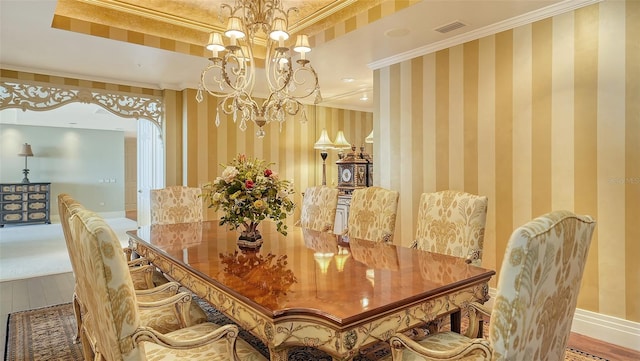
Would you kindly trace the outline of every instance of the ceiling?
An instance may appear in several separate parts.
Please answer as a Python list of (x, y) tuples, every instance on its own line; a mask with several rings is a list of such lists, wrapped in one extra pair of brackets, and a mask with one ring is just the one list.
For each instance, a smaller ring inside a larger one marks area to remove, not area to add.
[[(217, 12), (223, 0), (29, 0), (0, 0), (0, 64), (1, 68), (160, 89), (197, 89), (200, 73), (208, 61), (205, 57), (86, 34), (79, 28), (77, 32), (53, 28), (54, 17), (67, 17), (88, 23), (150, 34), (158, 38), (193, 44), (205, 44), (209, 32), (220, 27)], [(322, 106), (373, 112), (373, 70), (382, 67), (583, 6), (597, 0), (434, 0), (410, 1), (411, 5), (394, 13), (393, 1), (375, 0), (336, 0), (286, 1), (284, 7), (299, 6), (300, 12), (290, 18), (290, 32), (308, 34), (312, 39), (312, 52), (307, 55), (319, 76), (323, 99)], [(75, 109), (64, 107), (56, 112), (70, 111), (64, 121), (83, 123), (83, 119), (113, 117), (85, 104)], [(327, 40), (324, 35), (337, 24), (355, 16), (357, 25), (354, 30)], [(35, 112), (10, 112), (0, 111), (0, 122), (28, 122)], [(367, 22), (367, 12), (382, 2), (384, 16), (373, 22)], [(465, 26), (443, 34), (434, 29), (455, 22), (462, 22)], [(108, 127), (124, 128), (115, 120)], [(258, 83), (255, 94), (265, 93)], [(124, 127), (131, 127), (131, 122), (125, 122)]]

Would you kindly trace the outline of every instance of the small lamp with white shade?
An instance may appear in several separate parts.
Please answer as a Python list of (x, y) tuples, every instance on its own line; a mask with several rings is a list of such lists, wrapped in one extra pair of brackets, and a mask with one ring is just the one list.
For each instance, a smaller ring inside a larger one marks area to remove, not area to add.
[(27, 143), (26, 143), (22, 145), (22, 147), (21, 152), (17, 155), (20, 156), (24, 156), (25, 158), (25, 165), (23, 171), (24, 177), (22, 181), (22, 183), (30, 183), (29, 179), (28, 178), (29, 170), (27, 164), (27, 158), (30, 157), (34, 156), (33, 151), (32, 153), (31, 145)]
[(351, 145), (347, 140), (342, 130), (341, 130), (337, 133), (334, 144), (334, 149), (340, 150), (339, 151), (339, 158), (342, 159), (344, 154), (343, 155), (343, 151), (346, 149), (351, 149)]
[(323, 129), (319, 138), (314, 145), (314, 149), (318, 149), (321, 151), (320, 154), (323, 161), (322, 166), (322, 185), (326, 185), (326, 159), (328, 154), (326, 150), (334, 148), (334, 144), (329, 137), (326, 129)]

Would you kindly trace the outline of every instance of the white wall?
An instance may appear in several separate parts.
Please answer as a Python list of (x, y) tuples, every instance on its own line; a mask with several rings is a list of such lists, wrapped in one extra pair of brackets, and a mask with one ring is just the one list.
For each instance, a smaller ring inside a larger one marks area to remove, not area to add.
[[(29, 178), (30, 182), (51, 182), (51, 216), (58, 216), (56, 196), (60, 193), (69, 193), (86, 207), (100, 213), (121, 213), (124, 217), (124, 132), (120, 131), (94, 130), (66, 128), (28, 126), (0, 124), (0, 183), (20, 183), (23, 177), (24, 157), (17, 156), (23, 143), (30, 143), (35, 157), (28, 157)], [(101, 182), (101, 180), (114, 180), (115, 182)]]

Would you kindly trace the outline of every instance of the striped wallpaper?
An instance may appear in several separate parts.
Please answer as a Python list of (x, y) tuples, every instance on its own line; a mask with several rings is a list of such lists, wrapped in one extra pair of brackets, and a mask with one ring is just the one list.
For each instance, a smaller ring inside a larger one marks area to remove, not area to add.
[(375, 71), (374, 82), (378, 108), (374, 114), (375, 141), (374, 160), (379, 177), (374, 181), (379, 185), (401, 191), (396, 241), (408, 246), (415, 228), (420, 193), (448, 189), (457, 189), (489, 196), (489, 205), (483, 262), (484, 267), (499, 269), (507, 243), (513, 229), (535, 217), (552, 210), (565, 209), (593, 216), (598, 223), (589, 256), (578, 304), (579, 308), (640, 322), (640, 231), (637, 224), (640, 219), (640, 37), (640, 1), (606, 1), (594, 5), (416, 58)]
[[(208, 95), (202, 103), (195, 101), (196, 90), (188, 89), (180, 92), (165, 91), (167, 159), (167, 185), (178, 184), (197, 186), (213, 180), (223, 172), (220, 164), (229, 162), (238, 152), (275, 163), (275, 170), (283, 177), (293, 181), (296, 194), (294, 200), (296, 204), (301, 205), (301, 193), (308, 187), (322, 184), (322, 161), (318, 150), (313, 147), (323, 128), (327, 129), (331, 139), (335, 139), (335, 135), (339, 130), (343, 130), (347, 139), (353, 144), (360, 146), (373, 127), (373, 113), (306, 105), (308, 123), (300, 123), (300, 114), (295, 118), (288, 117), (280, 132), (277, 123), (265, 126), (266, 136), (261, 140), (254, 135), (257, 129), (255, 125), (249, 124), (246, 132), (241, 132), (230, 116), (221, 115), (221, 125), (217, 128), (214, 122), (216, 115), (216, 99)], [(337, 152), (331, 150), (327, 159), (327, 185), (337, 185)], [(293, 218), (299, 218), (299, 206)], [(215, 214), (211, 212), (207, 215), (211, 219), (215, 218)], [(367, 144), (366, 151), (371, 152), (371, 146)]]

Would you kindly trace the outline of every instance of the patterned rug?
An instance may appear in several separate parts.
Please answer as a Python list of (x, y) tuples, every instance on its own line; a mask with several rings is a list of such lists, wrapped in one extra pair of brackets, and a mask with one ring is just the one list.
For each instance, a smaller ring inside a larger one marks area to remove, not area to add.
[[(52, 360), (67, 361), (79, 361), (83, 360), (81, 345), (72, 343), (76, 328), (72, 305), (69, 303), (43, 308), (13, 313), (9, 315), (7, 327), (7, 338), (5, 354), (5, 361), (48, 361)], [(289, 352), (289, 361), (307, 361), (311, 360), (324, 361), (331, 361), (331, 357), (321, 351), (305, 347), (297, 347)], [(372, 361), (389, 354), (388, 348), (383, 347), (371, 347), (355, 358), (354, 361)], [(606, 359), (595, 356), (579, 350), (568, 348), (565, 357), (565, 361), (590, 361), (594, 360), (607, 361)], [(232, 323), (228, 318), (221, 314), (204, 302), (197, 300), (209, 316), (209, 320), (218, 324)], [(258, 339), (245, 331), (241, 331), (240, 336), (269, 358), (268, 350)]]

